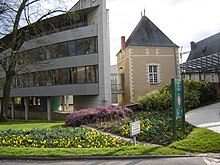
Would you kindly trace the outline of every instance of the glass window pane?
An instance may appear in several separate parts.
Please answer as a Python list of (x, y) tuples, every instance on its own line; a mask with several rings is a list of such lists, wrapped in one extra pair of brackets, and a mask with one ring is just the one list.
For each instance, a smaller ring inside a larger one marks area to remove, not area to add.
[(27, 74), (29, 75), (28, 77), (29, 79), (29, 83), (28, 81), (29, 87), (33, 87), (33, 74), (31, 73)]
[(71, 79), (72, 81), (70, 82), (74, 84), (77, 83), (77, 68), (73, 67), (72, 69), (71, 67)]
[(76, 41), (72, 41), (68, 42), (68, 54), (69, 56), (73, 56), (77, 55), (76, 52)]
[(22, 74), (20, 78), (21, 78), (22, 83), (22, 87), (28, 87), (28, 74)]
[(154, 82), (157, 83), (157, 74), (154, 74)]
[(157, 74), (157, 66), (153, 66), (153, 72), (156, 72)]
[(149, 73), (152, 73), (152, 66), (149, 66)]
[(43, 48), (37, 48), (38, 54), (38, 60), (41, 61), (45, 60), (46, 59), (45, 54), (45, 52)]
[(37, 77), (38, 79), (37, 78), (39, 85), (40, 86), (46, 86), (47, 82), (47, 78), (45, 72), (43, 71), (39, 71), (41, 72), (35, 72), (37, 73)]
[(86, 39), (81, 39), (76, 41), (77, 45), (76, 43), (77, 47), (77, 55), (81, 55), (86, 53), (85, 40)]
[(86, 81), (85, 77), (86, 79), (85, 74), (85, 67), (77, 67), (77, 83), (82, 84), (80, 83), (85, 83), (85, 79)]
[(3, 89), (5, 81), (5, 78), (1, 78), (0, 81), (0, 89)]
[(66, 42), (64, 43), (59, 43), (59, 53), (58, 51), (59, 54), (59, 58), (66, 57), (67, 55), (67, 43)]
[(96, 70), (95, 74), (96, 72), (96, 82), (99, 82), (99, 69), (97, 64), (96, 66), (94, 66)]
[(63, 84), (69, 84), (69, 83), (68, 79), (69, 81), (68, 76), (68, 69), (59, 69), (58, 72), (58, 84), (62, 85)]
[(86, 69), (86, 75), (87, 83), (92, 83), (96, 82), (95, 72), (96, 70), (94, 66), (87, 66)]
[(60, 58), (68, 56), (67, 55), (67, 43), (65, 42), (66, 43), (61, 43), (53, 45), (53, 58)]
[(57, 85), (57, 80), (58, 82), (57, 77), (57, 70), (49, 70), (48, 73), (48, 83), (46, 84), (51, 85)]
[(28, 56), (30, 56), (30, 59), (29, 57), (25, 60), (27, 60), (27, 63), (33, 63), (33, 61), (39, 61), (39, 53), (37, 49), (33, 49), (29, 51)]
[(45, 59), (48, 60), (53, 58), (53, 47), (50, 45), (43, 47), (45, 54)]
[(96, 38), (94, 37), (92, 38), (87, 38), (85, 41), (86, 50), (86, 54), (95, 53), (96, 51)]

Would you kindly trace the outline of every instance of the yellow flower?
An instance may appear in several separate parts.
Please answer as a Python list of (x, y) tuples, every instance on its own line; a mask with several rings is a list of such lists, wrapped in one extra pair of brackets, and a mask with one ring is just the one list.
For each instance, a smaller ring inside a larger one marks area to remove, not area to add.
[(29, 138), (28, 142), (31, 143), (34, 141), (30, 139)]

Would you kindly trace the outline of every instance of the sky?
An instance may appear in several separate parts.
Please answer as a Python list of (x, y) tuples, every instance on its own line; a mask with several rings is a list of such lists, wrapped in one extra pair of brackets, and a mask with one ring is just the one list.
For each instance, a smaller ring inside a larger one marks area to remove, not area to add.
[[(183, 47), (182, 52), (190, 51), (190, 42), (192, 41), (197, 42), (206, 38), (210, 36), (220, 32), (220, 18), (219, 20), (220, 12), (220, 0), (154, 0), (107, 0), (107, 8), (109, 9), (110, 31), (110, 45), (111, 63), (112, 65), (117, 63), (116, 59), (116, 55), (119, 51), (121, 47), (121, 36), (125, 36), (127, 40), (128, 38), (140, 20), (142, 11), (142, 14), (145, 8), (145, 15), (170, 39), (177, 45), (180, 47)], [(184, 54), (182, 61), (184, 62), (187, 58), (189, 54)]]
[[(121, 47), (121, 36), (125, 36), (127, 40), (128, 38), (140, 20), (141, 18), (141, 11), (143, 14), (145, 9), (145, 15), (170, 39), (177, 45), (180, 47), (183, 47), (182, 52), (186, 52), (190, 51), (190, 42), (192, 41), (197, 42), (206, 38), (210, 36), (220, 32), (220, 18), (219, 20), (220, 12), (220, 0), (106, 0), (107, 4), (107, 9), (109, 9), (110, 42), (111, 66), (117, 63), (116, 59), (116, 55), (119, 51)], [(79, 0), (68, 0), (72, 6)], [(184, 54), (182, 61), (184, 62), (187, 58), (189, 54)]]

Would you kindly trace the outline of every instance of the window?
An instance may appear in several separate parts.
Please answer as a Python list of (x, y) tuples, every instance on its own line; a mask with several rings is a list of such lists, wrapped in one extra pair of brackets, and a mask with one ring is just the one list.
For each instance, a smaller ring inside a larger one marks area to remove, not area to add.
[[(75, 84), (93, 83), (97, 83), (99, 81), (98, 78), (98, 65), (93, 65), (89, 66), (85, 66), (68, 68), (41, 71), (16, 75), (13, 80), (13, 84), (12, 84), (14, 88), (33, 87), (47, 86), (54, 85)], [(3, 80), (1, 78), (0, 81), (0, 89), (3, 84)]]
[(5, 81), (5, 78), (1, 78), (0, 81), (0, 89), (3, 89)]
[(77, 69), (78, 68), (75, 67), (71, 68), (71, 83), (75, 84), (76, 82), (77, 84)]
[(48, 73), (48, 78), (47, 85), (58, 85), (58, 79), (57, 74), (57, 70), (49, 70)]
[(69, 56), (73, 56), (77, 55), (76, 50), (76, 41), (69, 41), (68, 44), (68, 52)]
[(51, 45), (46, 46), (44, 47), (45, 55), (45, 59), (48, 60), (53, 58), (53, 46)]
[(87, 83), (92, 83), (96, 82), (96, 70), (95, 66), (87, 66), (86, 69), (86, 77)]
[(82, 55), (86, 53), (85, 43), (85, 39), (81, 39), (76, 41), (77, 45), (76, 43), (77, 47), (77, 55)]
[(53, 45), (53, 58), (60, 58), (68, 56), (67, 55), (67, 44), (65, 41), (64, 43), (60, 43)]
[(89, 39), (85, 39), (86, 54), (88, 54), (97, 52), (96, 44), (97, 46), (96, 42), (96, 38), (87, 38)]
[(147, 78), (148, 76), (148, 83), (153, 84), (155, 84), (160, 83), (160, 79), (159, 81), (160, 76), (159, 69), (159, 65), (157, 64), (149, 64), (148, 66), (147, 64), (148, 73)]
[(80, 84), (81, 84), (86, 82), (85, 71), (85, 67), (77, 67), (77, 83)]
[(66, 69), (61, 69), (57, 70), (58, 84), (60, 85), (65, 84), (69, 84), (69, 82), (68, 69), (64, 68)]
[(86, 54), (96, 53), (97, 51), (97, 38), (95, 37), (91, 38), (89, 38), (76, 40), (76, 46), (77, 52), (76, 50), (77, 55), (81, 55)]

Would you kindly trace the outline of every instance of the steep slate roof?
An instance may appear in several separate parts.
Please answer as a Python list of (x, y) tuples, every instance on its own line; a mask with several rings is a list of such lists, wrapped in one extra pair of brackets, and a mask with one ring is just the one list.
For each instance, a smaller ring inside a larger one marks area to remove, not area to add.
[(193, 50), (191, 50), (188, 58), (187, 61), (198, 58), (209, 55), (217, 53), (220, 53), (220, 33), (218, 33), (214, 35), (209, 37), (194, 44), (194, 48), (191, 49)]
[(126, 47), (129, 46), (150, 46), (167, 47), (179, 47), (171, 41), (153, 22), (145, 16), (142, 16), (141, 20), (140, 21), (130, 36), (126, 42)]

